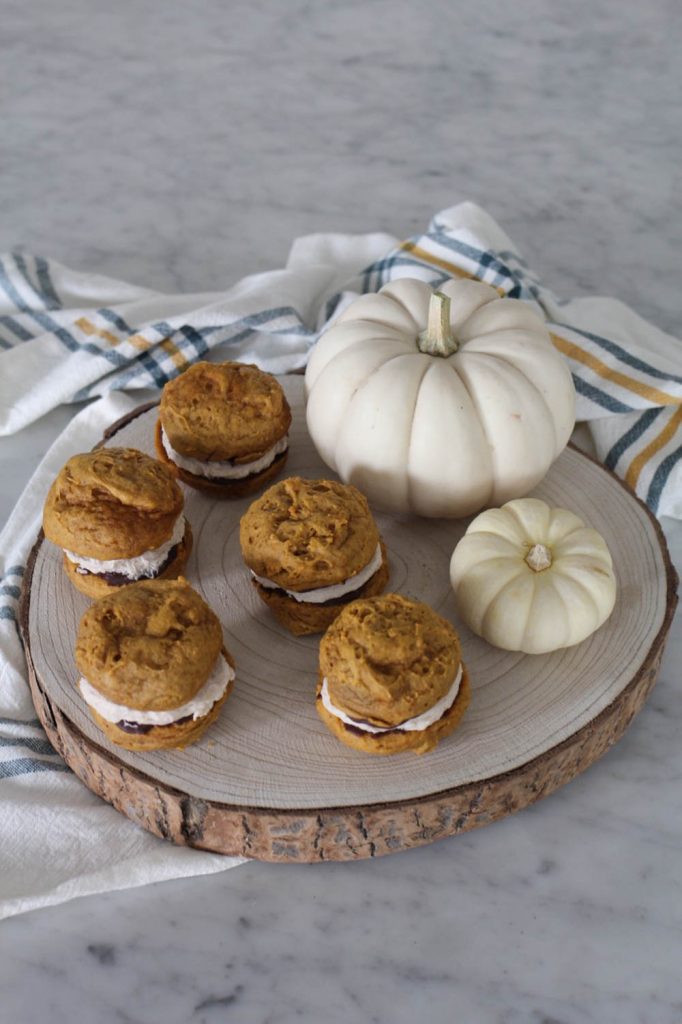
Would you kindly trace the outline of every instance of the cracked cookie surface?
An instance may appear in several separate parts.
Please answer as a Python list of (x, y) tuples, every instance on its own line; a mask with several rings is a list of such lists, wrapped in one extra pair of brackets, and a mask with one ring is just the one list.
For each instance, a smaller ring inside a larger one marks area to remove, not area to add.
[(461, 662), (460, 638), (453, 626), (426, 604), (408, 599), (398, 594), (388, 594), (353, 602), (348, 605), (330, 626), (320, 643), (320, 673), (327, 678), (330, 697), (333, 703), (351, 717), (379, 727), (394, 727), (427, 711), (446, 695), (454, 681)]
[(240, 523), (240, 543), (245, 562), (253, 572), (272, 581), (283, 589), (298, 592), (329, 586), (344, 582), (369, 564), (380, 541), (379, 533), (364, 495), (353, 486), (329, 480), (310, 480), (291, 476), (272, 486), (248, 508)]
[(236, 464), (254, 461), (266, 452), (287, 433), (291, 422), (291, 411), (281, 386), (275, 377), (250, 364), (231, 362), (217, 363), (197, 362), (164, 387), (159, 410), (160, 421), (171, 445), (179, 454), (205, 461), (233, 460)]
[(111, 447), (75, 455), (62, 467), (49, 490), (43, 513), (43, 529), (48, 540), (77, 554), (101, 560), (134, 557), (159, 546), (169, 539), (184, 502), (182, 492), (171, 470), (137, 449)]
[(216, 614), (183, 578), (176, 580), (158, 580), (134, 583), (96, 601), (85, 613), (81, 621), (76, 646), (76, 663), (83, 676), (104, 696), (115, 703), (146, 711), (164, 710), (180, 707), (195, 696), (210, 675), (223, 644), (222, 628)]

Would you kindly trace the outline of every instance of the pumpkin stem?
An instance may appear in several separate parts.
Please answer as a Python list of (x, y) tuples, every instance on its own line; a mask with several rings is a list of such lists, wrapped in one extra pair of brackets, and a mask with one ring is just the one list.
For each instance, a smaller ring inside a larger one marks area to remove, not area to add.
[(427, 328), (418, 335), (418, 347), (421, 352), (436, 356), (447, 357), (455, 353), (459, 347), (450, 327), (450, 297), (439, 291), (435, 291), (431, 296), (429, 306)]
[(552, 565), (552, 557), (550, 549), (543, 544), (539, 543), (532, 546), (528, 552), (525, 560), (529, 567), (535, 572), (540, 572), (548, 568)]

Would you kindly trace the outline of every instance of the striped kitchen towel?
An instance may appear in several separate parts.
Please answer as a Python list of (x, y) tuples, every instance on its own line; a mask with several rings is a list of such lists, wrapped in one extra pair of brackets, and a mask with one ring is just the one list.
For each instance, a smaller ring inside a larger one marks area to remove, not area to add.
[(615, 300), (602, 297), (559, 301), (539, 281), (499, 226), (479, 207), (466, 202), (437, 214), (423, 235), (401, 242), (387, 235), (310, 235), (295, 242), (285, 269), (248, 277), (227, 292), (172, 296), (91, 274), (75, 273), (54, 262), (20, 253), (0, 259), (0, 433), (11, 433), (61, 403), (84, 400), (120, 389), (159, 388), (193, 361), (202, 358), (232, 358), (255, 363), (275, 373), (301, 369), (321, 330), (360, 292), (375, 291), (392, 279), (415, 275), (436, 286), (451, 276), (467, 276), (489, 282), (503, 294), (529, 302), (546, 320), (556, 346), (570, 363), (578, 396), (577, 419), (588, 423), (599, 458), (629, 483), (656, 514), (682, 517), (682, 345)]

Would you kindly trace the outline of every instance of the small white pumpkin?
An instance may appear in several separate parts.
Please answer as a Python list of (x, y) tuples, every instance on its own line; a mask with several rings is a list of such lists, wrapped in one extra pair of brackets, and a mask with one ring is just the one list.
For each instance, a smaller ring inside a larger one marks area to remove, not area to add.
[(499, 648), (533, 654), (552, 651), (579, 643), (603, 624), (613, 610), (616, 594), (616, 582), (609, 550), (601, 535), (568, 510), (550, 507), (538, 498), (512, 500), (501, 508), (489, 509), (475, 518), (456, 547), (451, 560), (450, 575), (460, 616), (473, 632)]
[(575, 393), (568, 365), (554, 347), (543, 321), (522, 301), (500, 297), (492, 286), (470, 280), (450, 280), (436, 293), (423, 281), (402, 278), (356, 300), (320, 339), (311, 356), (306, 373), (308, 430), (321, 457), (344, 481), (355, 484), (380, 508), (401, 513), (457, 518), (527, 493), (542, 479), (567, 442), (574, 425)]

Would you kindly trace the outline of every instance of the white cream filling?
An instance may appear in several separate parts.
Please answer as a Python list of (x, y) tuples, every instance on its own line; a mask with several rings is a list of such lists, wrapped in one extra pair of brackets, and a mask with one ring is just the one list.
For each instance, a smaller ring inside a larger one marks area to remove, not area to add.
[(461, 665), (450, 689), (445, 696), (425, 712), (420, 715), (405, 721), (396, 726), (379, 727), (353, 719), (333, 704), (329, 695), (327, 679), (323, 679), (321, 690), (321, 699), (326, 710), (346, 724), (372, 734), (380, 734), (399, 729), (403, 731), (423, 731), (440, 719), (454, 703), (460, 687), (463, 671)]
[(112, 573), (121, 574), (132, 580), (154, 576), (156, 572), (164, 563), (172, 548), (179, 544), (183, 538), (186, 527), (184, 515), (180, 515), (176, 521), (170, 539), (155, 549), (148, 550), (137, 556), (127, 559), (120, 559), (100, 560), (80, 555), (68, 550), (64, 549), (66, 556), (79, 567), (95, 574)]
[(283, 437), (261, 457), (251, 462), (240, 464), (236, 464), (231, 460), (204, 461), (178, 453), (172, 446), (163, 428), (161, 432), (162, 443), (169, 458), (181, 468), (197, 476), (219, 479), (242, 479), (252, 474), (262, 471), (272, 464), (276, 457), (288, 448), (288, 434)]
[(343, 582), (325, 587), (298, 592), (287, 590), (266, 577), (262, 577), (252, 572), (253, 578), (264, 587), (270, 589), (283, 589), (288, 596), (299, 602), (317, 604), (340, 597), (350, 592), (361, 588), (378, 570), (382, 563), (382, 551), (379, 543), (370, 562), (361, 570), (353, 576)]
[(206, 715), (217, 700), (221, 698), (230, 682), (235, 678), (235, 671), (221, 654), (209, 677), (192, 699), (179, 707), (166, 710), (147, 711), (121, 705), (109, 700), (93, 687), (87, 679), (81, 678), (78, 685), (84, 699), (101, 717), (110, 722), (127, 721), (143, 725), (167, 725), (191, 715), (195, 720)]

